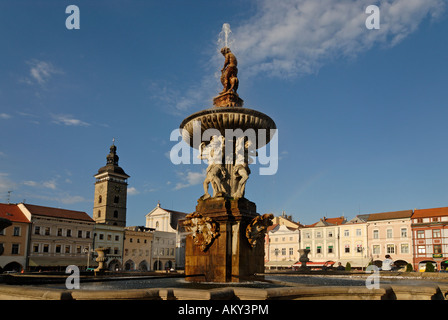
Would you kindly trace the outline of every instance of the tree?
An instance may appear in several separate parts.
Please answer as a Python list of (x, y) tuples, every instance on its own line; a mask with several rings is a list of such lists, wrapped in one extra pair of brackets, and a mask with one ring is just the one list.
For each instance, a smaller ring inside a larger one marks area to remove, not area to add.
[(413, 267), (412, 264), (408, 263), (406, 266), (406, 272), (412, 272), (413, 271)]
[(351, 264), (348, 262), (347, 261), (345, 268), (346, 271), (350, 271), (351, 269)]
[(435, 270), (434, 266), (432, 262), (427, 262), (426, 265), (425, 272), (434, 272)]

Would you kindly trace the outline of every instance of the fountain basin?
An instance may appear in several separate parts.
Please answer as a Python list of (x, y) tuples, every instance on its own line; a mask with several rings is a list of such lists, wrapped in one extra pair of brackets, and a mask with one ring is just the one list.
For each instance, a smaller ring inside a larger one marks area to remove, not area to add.
[[(194, 130), (199, 128), (194, 126), (195, 120), (200, 122), (200, 138), (206, 130), (211, 129), (218, 130), (223, 137), (226, 129), (241, 129), (243, 132), (249, 129), (253, 129), (258, 136), (264, 133), (264, 139), (257, 139), (256, 149), (260, 148), (269, 143), (276, 129), (276, 124), (270, 117), (263, 113), (255, 110), (239, 107), (213, 107), (195, 113), (184, 119), (180, 126), (182, 133), (183, 140), (188, 143), (191, 147), (198, 149), (202, 139), (193, 139)], [(270, 133), (272, 129), (274, 132)], [(261, 131), (260, 129), (266, 130)]]

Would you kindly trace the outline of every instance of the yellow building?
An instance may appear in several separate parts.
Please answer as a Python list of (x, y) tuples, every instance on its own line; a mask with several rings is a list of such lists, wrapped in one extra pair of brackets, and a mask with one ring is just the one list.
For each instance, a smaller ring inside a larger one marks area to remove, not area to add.
[(124, 264), (124, 270), (129, 271), (137, 270), (142, 271), (147, 271), (151, 270), (152, 263), (151, 258), (152, 243), (154, 237), (154, 233), (152, 229), (140, 226), (125, 227), (124, 254), (123, 258)]

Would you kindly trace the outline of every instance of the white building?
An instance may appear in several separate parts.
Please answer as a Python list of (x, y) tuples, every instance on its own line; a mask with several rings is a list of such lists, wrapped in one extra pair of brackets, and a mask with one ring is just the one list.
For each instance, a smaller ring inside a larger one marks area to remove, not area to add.
[(309, 249), (310, 251), (308, 257), (311, 262), (306, 264), (311, 267), (314, 266), (319, 267), (328, 264), (333, 264), (340, 259), (340, 225), (344, 224), (347, 220), (343, 217), (333, 218), (327, 218), (325, 217), (314, 224), (305, 227), (301, 229), (302, 233), (301, 241), (300, 245), (301, 249)]
[(162, 208), (159, 202), (156, 207), (146, 215), (146, 227), (149, 228), (154, 229), (154, 237), (152, 247), (152, 254), (151, 261), (153, 261), (152, 265), (154, 270), (164, 270), (167, 268), (174, 268), (178, 269), (184, 267), (185, 245), (184, 243), (185, 239), (179, 231), (179, 221), (185, 219), (186, 213), (171, 210)]

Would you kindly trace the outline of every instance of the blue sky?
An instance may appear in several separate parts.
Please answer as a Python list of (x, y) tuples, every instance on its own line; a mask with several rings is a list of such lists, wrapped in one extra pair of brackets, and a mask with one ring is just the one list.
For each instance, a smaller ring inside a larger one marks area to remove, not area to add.
[[(160, 201), (163, 207), (192, 213), (201, 194), (204, 165), (173, 165), (167, 155), (176, 142), (170, 141), (170, 135), (189, 114), (212, 106), (212, 99), (221, 89), (217, 75), (223, 64), (217, 40), (224, 22), (232, 28), (231, 48), (239, 60), (240, 95), (245, 101), (245, 106), (268, 114), (278, 124), (279, 164), (276, 175), (260, 176), (255, 163), (246, 187), (246, 197), (255, 202), (260, 213), (284, 211), (300, 222), (310, 224), (322, 217), (346, 216), (351, 219), (355, 214), (448, 206), (447, 92), (448, 78), (448, 22), (444, 0), (404, 0), (370, 1), (364, 0), (198, 1), (18, 1), (2, 0), (0, 4), (0, 133), (0, 202), (6, 202), (8, 189), (12, 191), (11, 202), (22, 202), (92, 212), (95, 172), (105, 164), (112, 138), (116, 139), (120, 164), (129, 175), (128, 225), (145, 225), (144, 216)], [(380, 6), (380, 30), (367, 30), (365, 8), (371, 4)], [(68, 5), (77, 5), (80, 10), (80, 30), (68, 30), (65, 25)]]

